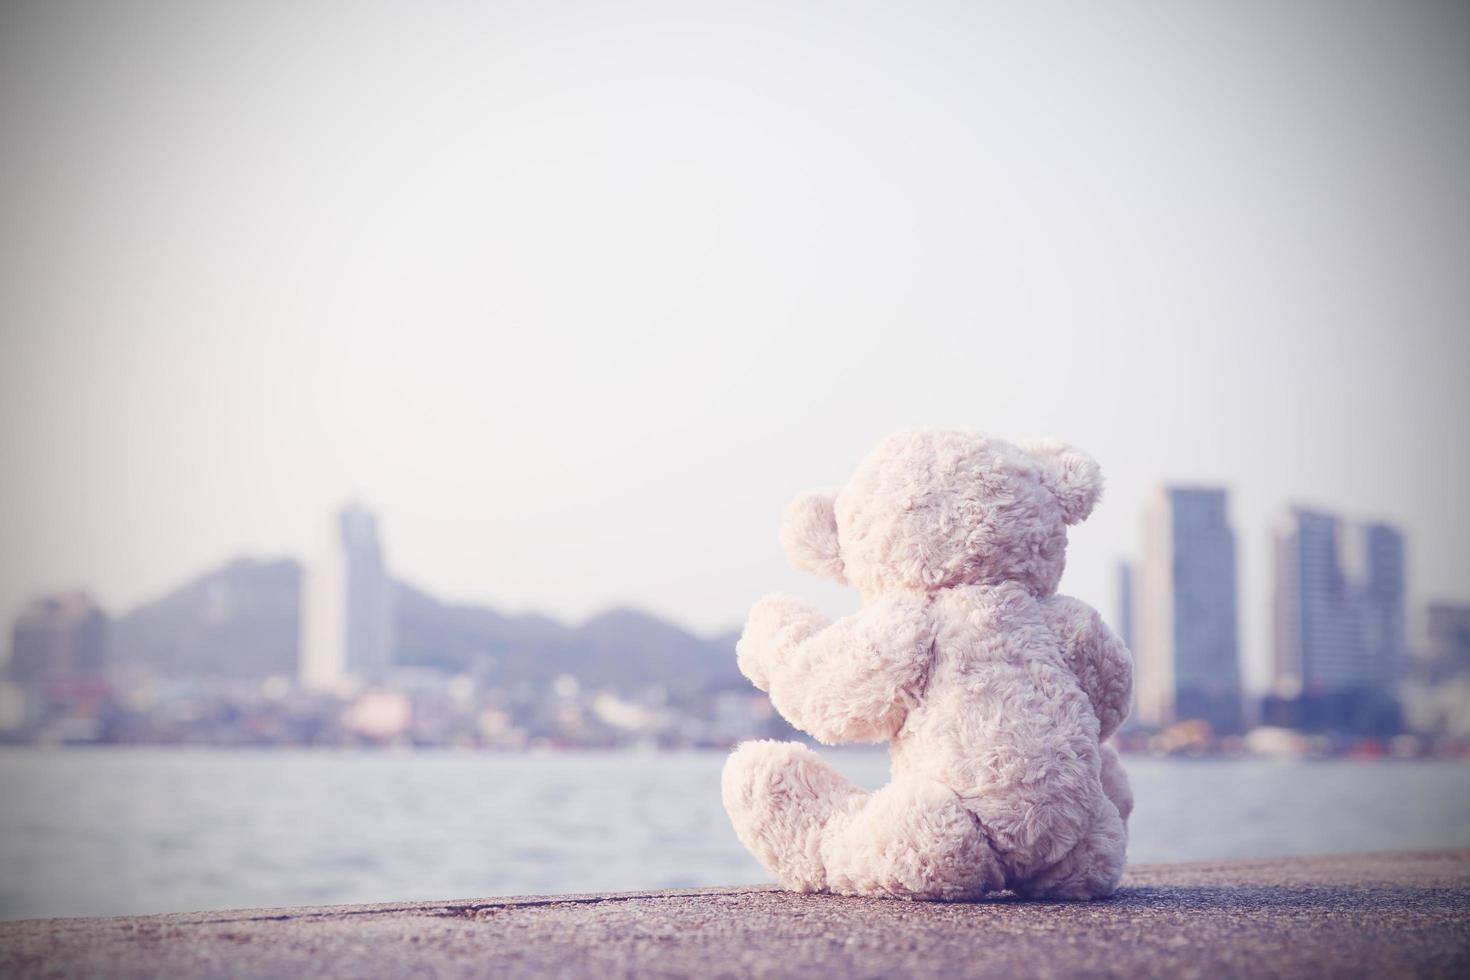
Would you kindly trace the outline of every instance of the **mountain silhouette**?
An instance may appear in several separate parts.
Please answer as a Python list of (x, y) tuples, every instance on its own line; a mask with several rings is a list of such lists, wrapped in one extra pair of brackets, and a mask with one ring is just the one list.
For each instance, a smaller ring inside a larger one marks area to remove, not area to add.
[[(734, 633), (705, 639), (638, 609), (614, 608), (575, 626), (538, 614), (506, 614), (485, 605), (447, 603), (410, 584), (394, 582), (395, 665), (457, 673), (472, 672), (497, 685), (544, 684), (561, 674), (571, 674), (584, 686), (627, 691), (660, 684), (673, 693), (687, 694), (745, 685), (734, 663)], [(135, 608), (112, 622), (109, 661), (119, 675), (157, 677), (168, 680), (260, 680), (273, 675), (294, 675), (297, 668), (302, 567), (296, 560), (238, 558), (206, 573), (161, 598)]]

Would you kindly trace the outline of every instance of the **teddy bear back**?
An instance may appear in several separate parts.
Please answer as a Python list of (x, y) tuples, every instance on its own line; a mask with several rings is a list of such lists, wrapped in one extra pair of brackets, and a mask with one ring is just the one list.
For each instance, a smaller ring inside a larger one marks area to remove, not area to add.
[(840, 574), (866, 596), (895, 590), (932, 591), (953, 586), (1018, 582), (1038, 597), (1054, 593), (1065, 565), (1066, 526), (1086, 518), (1102, 488), (1101, 474), (1090, 457), (1060, 442), (1049, 441), (1020, 446), (970, 430), (929, 430), (898, 434), (879, 443), (832, 502), (832, 547), (840, 557)]

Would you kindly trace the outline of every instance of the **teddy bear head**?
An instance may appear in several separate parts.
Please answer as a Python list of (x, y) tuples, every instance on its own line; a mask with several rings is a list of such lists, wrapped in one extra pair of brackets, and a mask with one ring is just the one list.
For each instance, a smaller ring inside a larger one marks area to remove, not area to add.
[(1058, 585), (1065, 563), (1066, 527), (1086, 519), (1102, 492), (1102, 478), (1096, 462), (1086, 454), (1053, 439), (1018, 445), (967, 430), (934, 430), (900, 434), (881, 441), (839, 493), (804, 493), (786, 510), (780, 539), (794, 566), (856, 587), (865, 597), (893, 590), (930, 591), (961, 585), (1019, 582), (1038, 597), (1052, 594)]

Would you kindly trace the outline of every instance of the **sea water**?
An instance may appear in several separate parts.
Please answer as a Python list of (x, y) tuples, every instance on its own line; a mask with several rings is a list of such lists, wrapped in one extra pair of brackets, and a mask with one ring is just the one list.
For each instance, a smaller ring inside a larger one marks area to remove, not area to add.
[[(0, 750), (0, 918), (121, 914), (229, 908), (396, 901), (746, 884), (770, 879), (735, 839), (719, 800), (723, 752), (502, 754), (435, 752), (90, 748)], [(1226, 759), (1183, 760), (1127, 757), (1138, 805), (1131, 824), (1130, 860), (1160, 862), (1470, 845), (1470, 765), (1456, 762)], [(860, 784), (876, 788), (886, 779), (887, 757), (881, 750), (825, 753)]]

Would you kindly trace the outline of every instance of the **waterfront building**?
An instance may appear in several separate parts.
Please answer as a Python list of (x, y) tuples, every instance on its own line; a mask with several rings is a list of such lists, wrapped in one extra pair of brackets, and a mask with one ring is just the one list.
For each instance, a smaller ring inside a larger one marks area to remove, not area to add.
[(1243, 729), (1243, 704), (1238, 646), (1236, 541), (1228, 515), (1225, 489), (1175, 486), (1161, 488), (1152, 498), (1145, 513), (1143, 551), (1135, 574), (1126, 579), (1134, 610), (1127, 627), (1133, 639), (1137, 717), (1142, 725), (1161, 727), (1181, 720), (1203, 720), (1217, 733), (1236, 733)]
[(303, 578), (299, 675), (304, 687), (319, 690), (341, 690), (354, 681), (379, 681), (390, 666), (393, 644), (392, 588), (374, 515), (356, 503), (341, 511), (333, 522), (326, 546), (318, 559), (307, 568)]
[(106, 670), (107, 615), (84, 593), (76, 592), (43, 597), (30, 604), (17, 619), (12, 629), (11, 648), (6, 674), (11, 682), (24, 689), (38, 689), (55, 682), (101, 679)]
[(1275, 532), (1274, 648), (1274, 696), (1266, 701), (1267, 720), (1311, 731), (1337, 731), (1360, 734), (1388, 734), (1398, 728), (1398, 685), (1405, 667), (1405, 573), (1403, 536), (1397, 529), (1382, 523), (1350, 523), (1333, 514), (1306, 508), (1294, 508), (1279, 522)]

